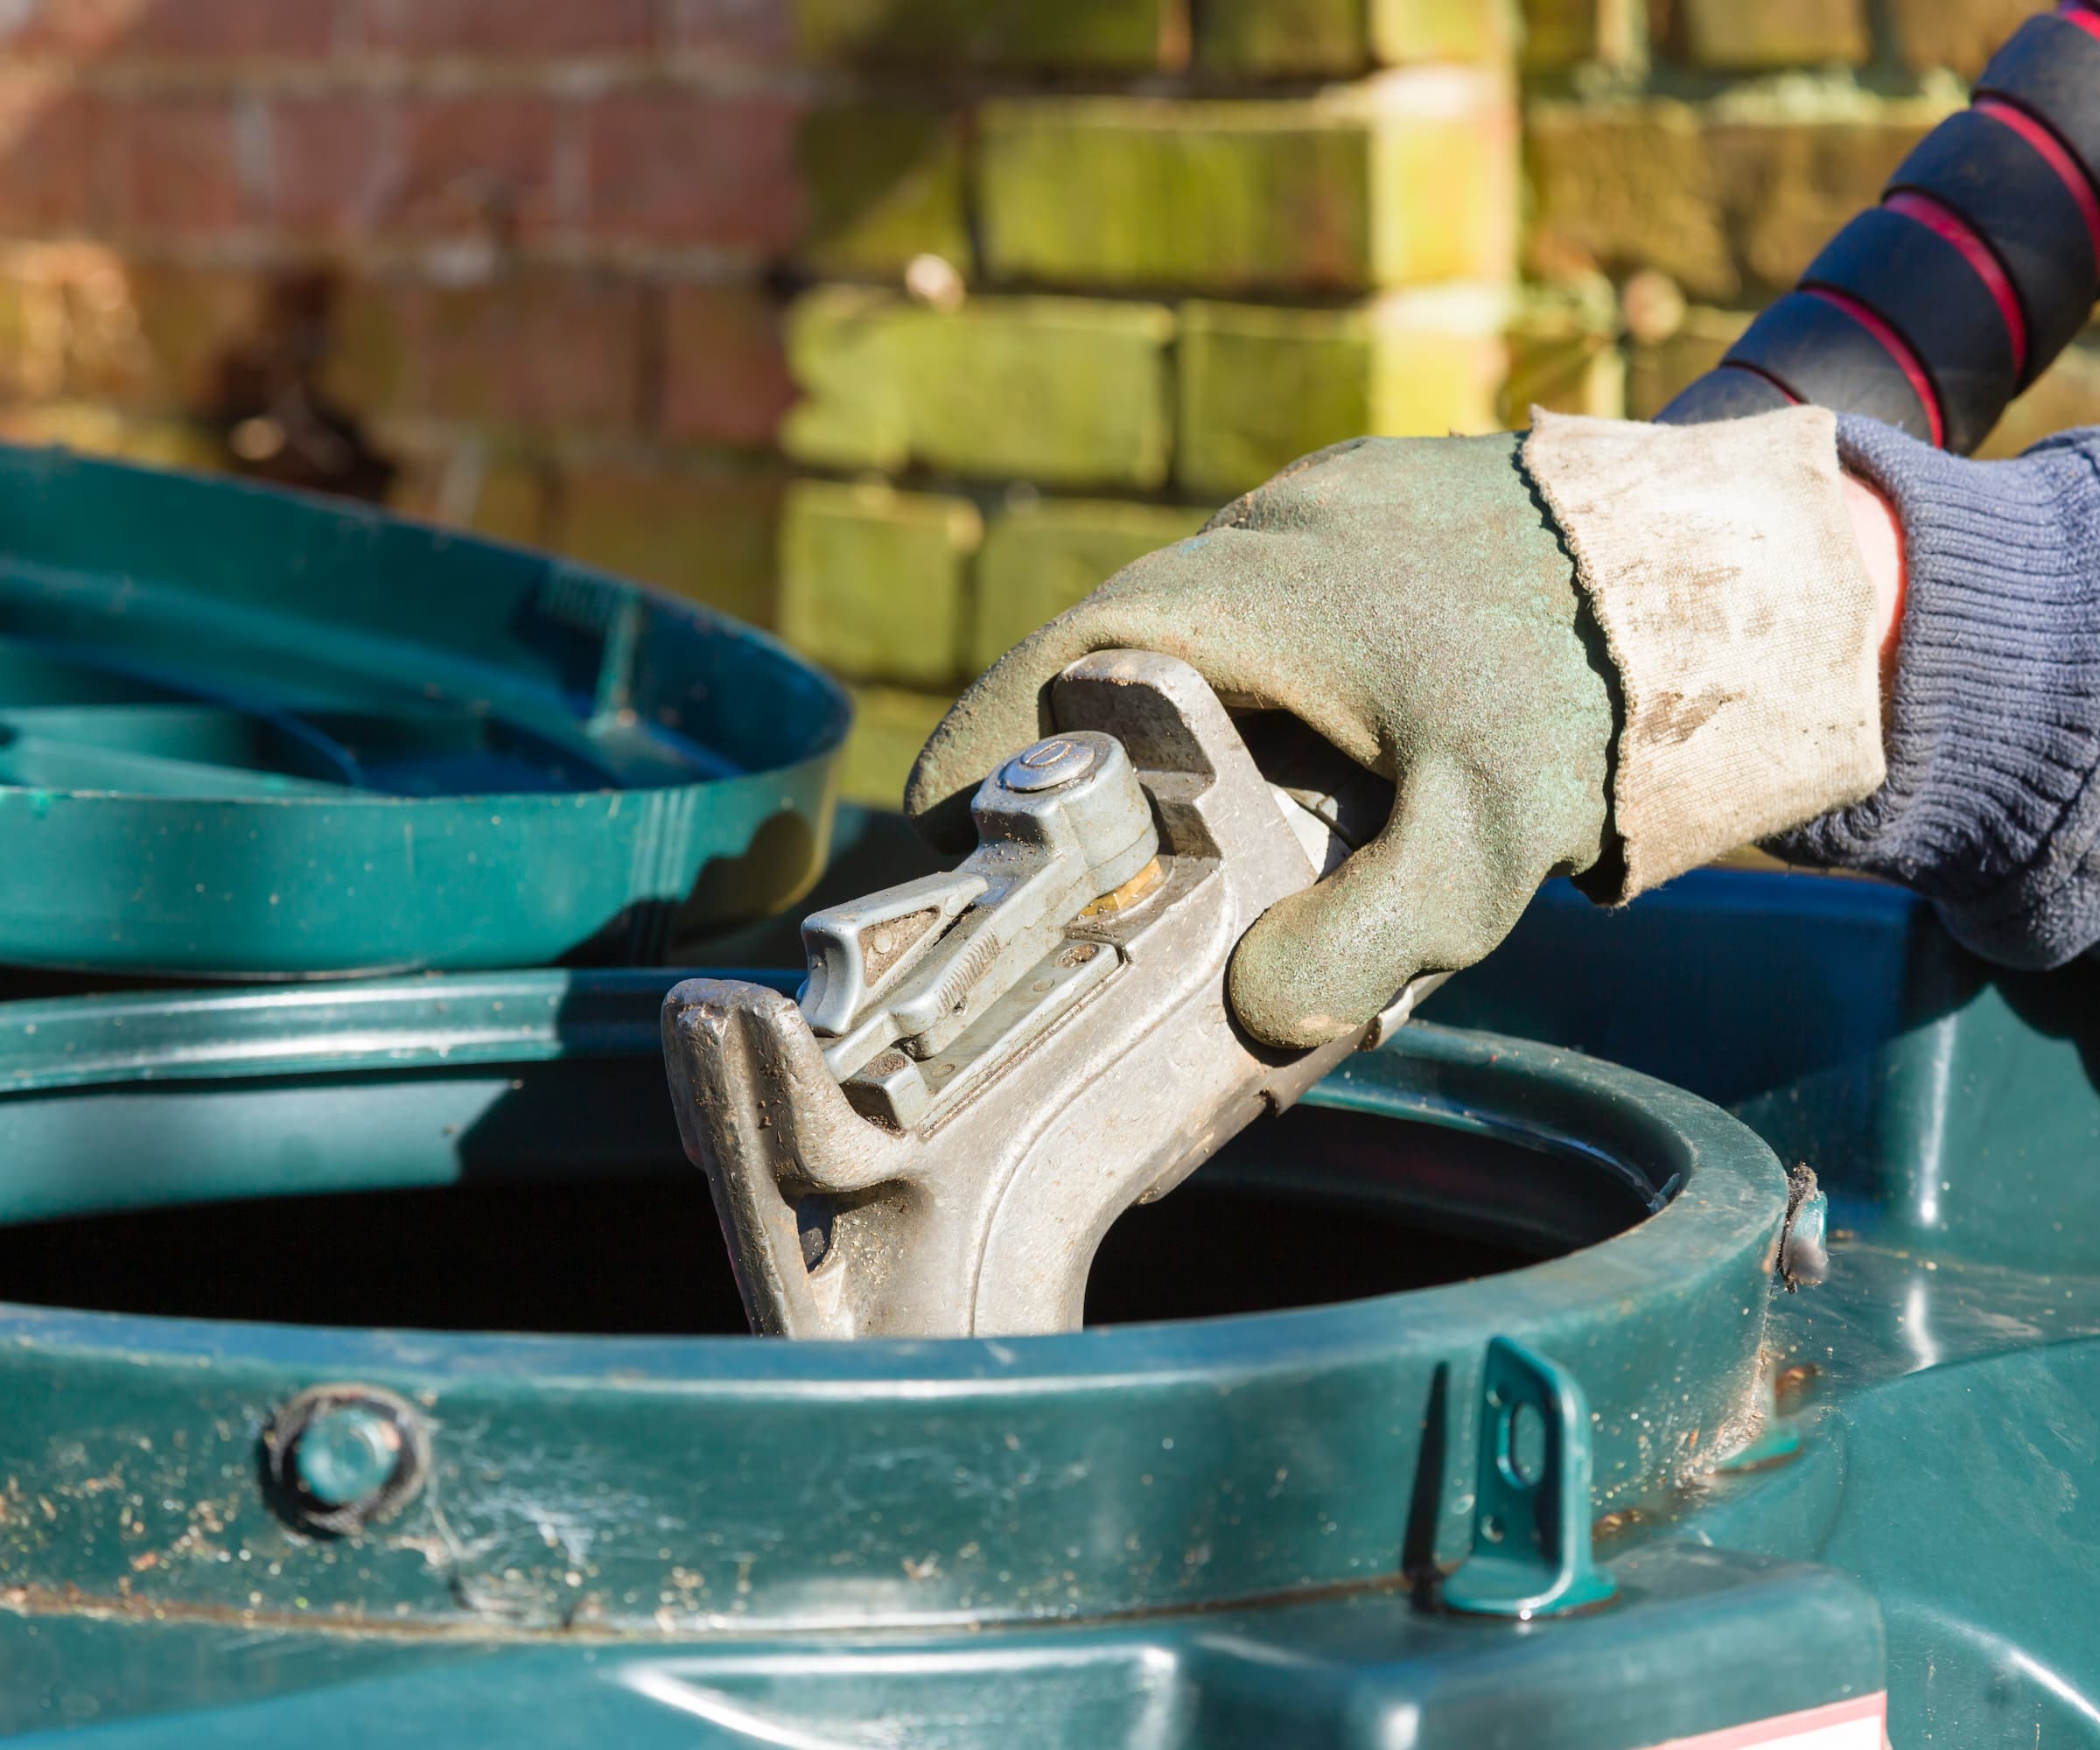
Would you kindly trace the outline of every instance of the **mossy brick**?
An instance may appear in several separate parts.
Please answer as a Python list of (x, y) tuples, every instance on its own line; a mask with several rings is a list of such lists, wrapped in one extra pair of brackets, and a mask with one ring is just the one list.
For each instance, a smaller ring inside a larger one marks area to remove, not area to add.
[(1676, 23), (1685, 58), (1698, 66), (1736, 72), (1838, 62), (1855, 65), (1866, 61), (1872, 49), (1864, 0), (1676, 0)]
[(1483, 70), (1438, 66), (1400, 70), (1302, 100), (1182, 102), (1154, 97), (1053, 97), (993, 102), (983, 109), (977, 186), (984, 263), (994, 276), (1051, 284), (1218, 290), (1349, 291), (1432, 279), (1502, 276), (1509, 269), (1516, 220), (1515, 116), (1504, 81)]
[(645, 292), (636, 282), (609, 272), (533, 267), (479, 285), (446, 285), (394, 274), (354, 281), (346, 288), (335, 308), (332, 344), (319, 374), (323, 388), (356, 412), (559, 430), (632, 429), (640, 416)]
[(2071, 428), (2100, 424), (2100, 351), (2090, 332), (2084, 343), (2069, 346), (2034, 383), (2008, 406), (1998, 424), (1976, 454), (1984, 460), (2014, 457), (2038, 441)]
[(9, 393), (36, 400), (102, 400), (142, 412), (200, 414), (215, 400), (221, 368), (231, 354), (266, 328), (269, 284), (255, 272), (131, 262), (97, 244), (62, 243), (23, 245), (0, 256), (0, 382)]
[(1862, 93), (1813, 91), (1798, 99), (1783, 93), (1752, 92), (1701, 108), (1669, 100), (1597, 103), (1542, 101), (1529, 110), (1526, 144), (1535, 211), (1527, 246), (1529, 265), (1544, 278), (1603, 270), (1620, 276), (1647, 267), (1669, 274), (1695, 297), (1719, 302), (1786, 287), (1851, 214), (1874, 202), (1894, 164), (1952, 105), (1950, 95), (1879, 102)]
[(1527, 109), (1526, 150), (1534, 209), (1526, 247), (1530, 267), (1547, 278), (1600, 270), (1619, 274), (1643, 268), (1659, 269), (1700, 295), (1730, 296), (1740, 284), (1726, 222), (1706, 155), (1699, 113), (1688, 104), (1659, 101), (1626, 103), (1536, 102)]
[(1168, 353), (1174, 329), (1172, 312), (1150, 304), (1041, 297), (975, 298), (948, 312), (858, 289), (822, 288), (803, 298), (789, 319), (789, 358), (803, 396), (784, 428), (789, 453), (811, 463), (897, 470), (914, 461), (950, 473), (1082, 486), (1108, 484), (1148, 488), (1165, 483), (1170, 466), (1172, 420)]
[(1532, 409), (1616, 419), (1626, 415), (1627, 362), (1620, 344), (1616, 308), (1608, 298), (1556, 298), (1548, 295), (1526, 298), (1507, 329), (1508, 373), (1497, 400), (1502, 424), (1516, 429), (1529, 424)]
[(1627, 411), (1630, 417), (1651, 419), (1689, 384), (1718, 364), (1753, 318), (1751, 312), (1694, 307), (1687, 311), (1676, 331), (1664, 339), (1631, 347), (1628, 363)]
[(969, 567), (982, 536), (982, 520), (971, 502), (956, 497), (900, 492), (880, 482), (844, 483), (801, 480), (788, 489), (782, 521), (779, 626), (788, 640), (820, 662), (857, 678), (933, 688), (956, 682), (964, 665), (968, 624)]
[(1188, 0), (793, 0), (797, 51), (807, 62), (851, 66), (1109, 72), (1179, 69), (1188, 60)]
[(1635, 59), (1639, 39), (1636, 0), (1522, 0), (1523, 32), (1522, 65), (1530, 71), (1556, 71), (1592, 62), (1621, 66)]
[(900, 471), (909, 463), (911, 446), (906, 308), (895, 295), (873, 288), (830, 285), (811, 290), (791, 304), (785, 318), (784, 341), (789, 374), (800, 395), (780, 423), (780, 445), (789, 456), (816, 467)]
[(1074, 605), (1113, 574), (1143, 556), (1195, 533), (1210, 514), (1207, 509), (1103, 500), (1045, 498), (1010, 506), (991, 519), (976, 564), (969, 666), (979, 671), (1040, 625)]
[(1947, 91), (1922, 97), (1887, 101), (1842, 99), (1827, 116), (1809, 106), (1798, 112), (1782, 101), (1766, 104), (1757, 92), (1720, 106), (1705, 130), (1704, 154), (1726, 221), (1741, 284), (1771, 293), (1789, 287), (1832, 235), (1858, 211), (1875, 203), (1897, 164), (1936, 122), (1961, 104), (1957, 94)]
[(1523, 36), (1516, 0), (1368, 0), (1367, 26), (1372, 60), (1386, 66), (1404, 66), (1424, 62), (1464, 62), (1501, 65), (1509, 60)]
[(912, 450), (917, 460), (956, 473), (1080, 486), (1110, 484), (1151, 489), (1165, 483), (1170, 469), (1173, 420), (1168, 350), (1175, 332), (1172, 312), (1155, 304), (1052, 298), (972, 299), (950, 313), (914, 308), (907, 326)]
[(1197, 15), (1194, 50), (1196, 64), (1207, 71), (1250, 75), (1351, 74), (1363, 71), (1371, 61), (1365, 0), (1206, 0)]
[(1914, 72), (1944, 67), (1964, 78), (1975, 78), (1995, 52), (2029, 16), (2047, 9), (2040, 0), (1885, 0), (1886, 15), (1899, 58)]
[(1494, 430), (1500, 424), (1496, 396), (1505, 373), (1506, 298), (1494, 288), (1458, 287), (1400, 293), (1348, 309), (1312, 311), (1202, 302), (1183, 305), (1180, 362), (1181, 440), (1177, 453), (1177, 482), (1188, 493), (1222, 499), (1252, 488), (1296, 458), (1334, 442), (1358, 435), (1430, 435)]
[(232, 460), (215, 431), (191, 420), (136, 414), (99, 403), (69, 401), (46, 403), (18, 403), (0, 409), (0, 442), (29, 446), (50, 446), (151, 466), (207, 472), (228, 471)]
[(1500, 61), (1508, 56), (1517, 37), (1508, 0), (1207, 0), (1196, 13), (1196, 64), (1208, 71), (1258, 76), (1359, 74), (1375, 64)]
[(407, 516), (466, 529), (494, 539), (540, 547), (552, 545), (561, 486), (557, 465), (551, 455), (493, 446), (477, 433), (434, 434), (426, 429), (398, 430), (390, 423), (379, 421), (368, 429), (367, 436), (398, 467), (387, 496), (389, 508)]
[(125, 270), (128, 305), (136, 320), (143, 368), (108, 391), (135, 403), (200, 410), (210, 405), (220, 391), (220, 375), (231, 358), (245, 347), (283, 341), (288, 337), (273, 331), (272, 288), (266, 276), (246, 271), (210, 270), (169, 263), (136, 263)]
[(950, 694), (918, 692), (900, 689), (858, 685), (849, 687), (855, 715), (841, 755), (838, 780), (841, 800), (864, 806), (895, 810), (900, 808), (906, 782), (921, 746), (953, 702)]
[(778, 529), (785, 481), (774, 469), (741, 465), (736, 458), (644, 456), (579, 459), (564, 468), (550, 544), (576, 559), (696, 601), (752, 624), (768, 626), (774, 620)]
[(939, 255), (968, 276), (972, 256), (965, 205), (964, 155), (961, 116), (950, 110), (931, 105), (886, 101), (830, 103), (812, 109), (802, 122), (796, 141), (797, 167), (803, 190), (803, 234), (797, 256), (822, 271), (846, 274), (892, 274), (920, 255)]

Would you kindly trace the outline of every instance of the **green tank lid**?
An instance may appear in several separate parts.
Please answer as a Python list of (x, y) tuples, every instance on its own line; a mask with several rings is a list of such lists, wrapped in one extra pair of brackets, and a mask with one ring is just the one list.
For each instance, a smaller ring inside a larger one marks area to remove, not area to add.
[(840, 689), (770, 639), (739, 623), (563, 560), (414, 524), (367, 506), (35, 451), (0, 449), (0, 962), (106, 974), (256, 977), (589, 962), (660, 962), (682, 942), (791, 903), (823, 865), (848, 703)]

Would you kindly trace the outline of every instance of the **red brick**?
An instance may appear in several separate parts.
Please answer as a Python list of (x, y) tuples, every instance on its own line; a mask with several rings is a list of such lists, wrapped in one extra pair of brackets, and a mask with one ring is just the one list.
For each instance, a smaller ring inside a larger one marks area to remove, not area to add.
[(94, 57), (97, 60), (319, 55), (330, 47), (333, 24), (332, 0), (36, 0), (0, 26), (0, 47), (15, 53)]
[(136, 29), (142, 0), (32, 0), (0, 28), (0, 46), (11, 53), (68, 56), (103, 55)]
[(112, 102), (111, 113), (122, 143), (124, 170), (120, 219), (130, 229), (150, 234), (214, 234), (239, 228), (249, 213), (239, 178), (234, 113), (229, 99), (221, 94), (198, 95), (137, 95)]
[(401, 97), (373, 92), (283, 95), (270, 108), (268, 182), (275, 219), (290, 229), (312, 234), (360, 235), (392, 229), (424, 234), (487, 227), (500, 234), (542, 228), (554, 221), (555, 156), (561, 110), (541, 96), (521, 94), (469, 94)]
[(121, 98), (66, 88), (60, 80), (17, 76), (0, 81), (0, 139), (6, 142), (0, 180), (0, 228), (31, 235), (130, 229), (162, 234), (221, 232), (241, 225), (250, 214), (239, 177), (232, 103), (224, 94), (140, 94)]
[(702, 242), (777, 252), (790, 247), (801, 231), (803, 200), (794, 163), (802, 103), (785, 94), (658, 92), (611, 96), (592, 106), (587, 117), (588, 189), (593, 229), (662, 242)]
[(703, 52), (711, 58), (747, 64), (776, 65), (794, 58), (794, 10), (781, 0), (668, 0), (667, 20), (669, 45), (676, 49)]
[(794, 394), (783, 353), (779, 311), (761, 291), (747, 287), (689, 285), (669, 288), (664, 295), (662, 430), (675, 440), (768, 447)]
[(331, 234), (366, 232), (374, 227), (399, 177), (401, 126), (395, 102), (373, 93), (343, 93), (280, 95), (269, 108), (269, 186), (272, 214), (279, 224), (301, 232)]
[[(360, 46), (410, 54), (456, 53), (490, 57), (536, 57), (646, 50), (654, 45), (654, 0), (349, 0), (354, 18), (353, 34)], [(313, 4), (313, 0), (276, 0), (289, 6)]]
[[(325, 55), (331, 46), (334, 25), (331, 0), (147, 0), (134, 2), (131, 20), (121, 37), (104, 51), (105, 56), (178, 59), (263, 56), (308, 57)], [(76, 4), (91, 5), (94, 0), (74, 0)]]
[(346, 293), (338, 322), (338, 346), (326, 368), (327, 387), (354, 410), (519, 427), (633, 428), (639, 414), (643, 295), (637, 286), (606, 277), (549, 270), (522, 272), (486, 286), (461, 290), (404, 281), (368, 282)]
[(380, 218), (388, 225), (413, 231), (452, 230), (485, 223), (506, 231), (540, 229), (555, 221), (555, 154), (560, 111), (542, 95), (499, 94), (421, 98), (406, 104), (399, 117), (399, 172), (394, 186), (382, 197)]
[(122, 141), (113, 128), (109, 105), (97, 94), (67, 88), (61, 79), (18, 76), (0, 81), (0, 137), (7, 142), (0, 182), (0, 228), (20, 235), (105, 229), (116, 223), (125, 178)]

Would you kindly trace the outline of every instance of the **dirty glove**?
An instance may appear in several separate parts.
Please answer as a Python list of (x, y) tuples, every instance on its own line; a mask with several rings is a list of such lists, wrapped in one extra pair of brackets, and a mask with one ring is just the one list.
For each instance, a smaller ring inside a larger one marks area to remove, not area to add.
[[(1102, 648), (1140, 648), (1181, 657), (1232, 702), (1286, 710), (1396, 788), (1387, 828), (1324, 880), (1271, 906), (1242, 940), (1230, 968), (1231, 1004), (1250, 1032), (1278, 1046), (1312, 1047), (1368, 1022), (1415, 974), (1470, 965), (1502, 941), (1547, 875), (1585, 874), (1595, 896), (1615, 901), (1709, 855), (1866, 793), (1880, 777), (1869, 588), (1844, 518), (1830, 416), (1800, 409), (1726, 427), (1677, 430), (1541, 416), (1532, 437), (1351, 441), (1307, 457), (1221, 513), (1197, 536), (1142, 559), (1008, 653), (962, 696), (928, 743), (911, 777), (906, 805), (927, 837), (952, 850), (971, 843), (967, 802), (978, 782), (1012, 752), (1049, 731), (1048, 685), (1072, 660)], [(1812, 749), (1806, 777), (1708, 810), (1715, 788), (1741, 789), (1745, 741), (1771, 726), (1737, 698), (1744, 653), (1681, 686), (1684, 651), (1656, 653), (1656, 620), (1672, 615), (1703, 648), (1776, 612), (1773, 590), (1755, 586), (1775, 563), (1788, 586), (1838, 602), (1838, 628), (1788, 645), (1844, 722), (1782, 725)], [(1629, 838), (1626, 816), (1654, 816), (1656, 753), (1664, 766), (1662, 824)], [(1777, 422), (1788, 430), (1760, 444), (1714, 439)]]

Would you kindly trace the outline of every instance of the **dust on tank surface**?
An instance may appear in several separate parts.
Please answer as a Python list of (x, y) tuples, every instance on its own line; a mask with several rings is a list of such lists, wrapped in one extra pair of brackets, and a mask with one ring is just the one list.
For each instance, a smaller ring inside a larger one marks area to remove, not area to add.
[[(658, 1022), (666, 972), (537, 970), (221, 992), (122, 992), (0, 1004), (0, 1468), (52, 1509), (0, 1521), (0, 1554), (24, 1597), (111, 1599), (166, 1618), (228, 1607), (278, 1624), (548, 1627), (662, 1636), (730, 1615), (749, 1628), (1130, 1612), (1389, 1581), (1410, 1539), (1461, 1555), (1473, 1522), (1456, 1493), (1430, 1520), (1392, 1480), (1416, 1469), (1427, 1405), (1461, 1406), (1491, 1337), (1579, 1361), (1592, 1405), (1599, 1509), (1650, 1499), (1690, 1436), (1740, 1418), (1754, 1376), (1786, 1182), (1768, 1149), (1727, 1115), (1671, 1088), (1550, 1047), (1423, 1024), (1352, 1060), (1288, 1114), (1258, 1123), (1174, 1193), (1109, 1230), (1083, 1330), (1036, 1337), (798, 1342), (749, 1339), (703, 1176), (684, 1159), (667, 1093)], [(288, 1498), (283, 1465), (318, 1419), (314, 1476)], [(1234, 1502), (1261, 1502), (1262, 1536), (1202, 1527)], [(1097, 1559), (1068, 1556), (1082, 1519), (1103, 1538)], [(1130, 1557), (1138, 1551), (1208, 1550), (1198, 1565)], [(384, 1502), (368, 1524), (340, 1521), (363, 1499)]]
[[(626, 1193), (671, 1188), (677, 1168), (655, 1024), (668, 973), (548, 971), (214, 995), (149, 993), (0, 1004), (0, 1192), (10, 1221), (55, 1225), (195, 1201), (207, 1216), (266, 1215), (261, 1244), (306, 1246), (312, 1284), (207, 1246), (212, 1268), (262, 1278), (251, 1306), (321, 1309), (330, 1212), (395, 1194), (472, 1189), (450, 1230), (469, 1251), (540, 1198), (545, 1230), (608, 1198), (598, 1237), (512, 1254), (522, 1279), (454, 1300), (464, 1328), (291, 1324), (15, 1304), (0, 1309), (0, 1473), (24, 1490), (0, 1524), (2, 1730), (94, 1723), (126, 1746), (260, 1745), (378, 1717), (405, 1747), (569, 1735), (668, 1747), (726, 1720), (730, 1741), (845, 1741), (871, 1716), (953, 1717), (959, 1741), (1073, 1743), (1356, 1742), (1404, 1723), (1424, 1750), (1456, 1750), (1543, 1719), (1598, 1724), (1580, 1743), (1620, 1750), (1845, 1708), (1848, 1728), (1914, 1744), (2089, 1740), (2093, 1628), (2060, 1603), (2090, 1578), (2095, 1465), (2076, 1407), (2091, 1400), (2099, 1309), (2094, 968), (2011, 975), (1964, 956), (1908, 895), (1863, 883), (1702, 872), (1615, 914), (1550, 888), (1496, 956), (1453, 983), (1391, 1046), (1351, 1058), (1287, 1117), (1112, 1232), (1100, 1276), (1151, 1226), (1143, 1307), (1092, 1308), (1096, 1328), (1031, 1338), (830, 1343), (675, 1334), (737, 1323), (711, 1222), (664, 1239)], [(1502, 1627), (1431, 1606), (1479, 1551), (1478, 1488), (1500, 1339), (1560, 1366), (1588, 1397), (1590, 1542), (1616, 1591), (1604, 1607)], [(1357, 1154), (1408, 1190), (1410, 1226), (1545, 1257), (1474, 1278), (1345, 1299)], [(1830, 1193), (1829, 1279), (1787, 1293), (1785, 1160), (1812, 1165)], [(1307, 1289), (1205, 1208), (1254, 1199), (1280, 1254), (1302, 1233), (1342, 1263)], [(396, 1308), (434, 1313), (442, 1236), (419, 1250), (362, 1255)], [(604, 1275), (661, 1270), (670, 1285), (633, 1334), (612, 1331)], [(1508, 1217), (1559, 1189), (1578, 1194), (1543, 1239)], [(1460, 1205), (1486, 1231), (1436, 1211), (1438, 1166), (1465, 1166)], [(1214, 1281), (1281, 1310), (1201, 1315)], [(351, 1532), (322, 1522), (372, 1498), (395, 1503)], [(550, 1308), (541, 1332), (491, 1329), (526, 1302)], [(233, 1292), (184, 1285), (192, 1310), (236, 1310)], [(304, 1459), (290, 1502), (264, 1452)], [(2076, 1492), (1987, 1485), (2043, 1474)]]
[(839, 689), (766, 635), (703, 608), (556, 558), (416, 524), (364, 505), (43, 452), (0, 449), (0, 830), (10, 850), (0, 873), (0, 962), (101, 975), (270, 978), (574, 961), (661, 964), (677, 942), (788, 906), (823, 866), (832, 808), (830, 774), (849, 713)]

